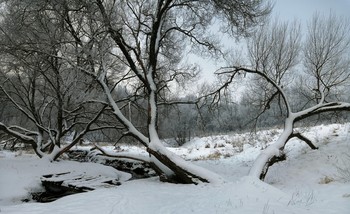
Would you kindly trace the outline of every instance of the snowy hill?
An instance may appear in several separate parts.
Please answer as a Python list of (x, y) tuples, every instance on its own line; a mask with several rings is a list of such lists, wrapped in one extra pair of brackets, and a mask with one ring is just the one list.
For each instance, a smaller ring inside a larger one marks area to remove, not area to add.
[[(0, 213), (119, 213), (182, 213), (209, 213), (260, 213), (264, 214), (285, 213), (307, 214), (311, 213), (324, 214), (334, 213), (346, 214), (350, 213), (350, 124), (332, 124), (303, 129), (303, 133), (317, 145), (319, 150), (312, 150), (303, 142), (293, 139), (286, 145), (287, 160), (272, 166), (266, 177), (266, 183), (246, 176), (252, 163), (261, 150), (279, 136), (280, 130), (271, 130), (261, 131), (254, 135), (250, 133), (214, 136), (194, 139), (179, 148), (169, 148), (174, 152), (186, 159), (215, 172), (224, 177), (226, 182), (222, 184), (214, 184), (186, 185), (163, 183), (156, 178), (128, 181), (116, 188), (102, 189), (80, 194), (71, 195), (50, 203), (21, 202), (20, 200), (28, 196), (29, 191), (40, 189), (40, 175), (54, 171), (67, 169), (104, 175), (120, 177), (124, 182), (129, 176), (112, 168), (92, 163), (81, 163), (66, 161), (51, 163), (46, 162), (30, 155), (21, 155), (0, 150)], [(142, 151), (136, 147), (123, 147), (124, 152), (136, 153)]]

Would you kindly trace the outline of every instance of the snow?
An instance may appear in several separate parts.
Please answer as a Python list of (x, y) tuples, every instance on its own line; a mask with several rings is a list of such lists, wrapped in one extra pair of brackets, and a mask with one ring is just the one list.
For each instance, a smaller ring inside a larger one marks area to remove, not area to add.
[(50, 162), (45, 159), (39, 159), (32, 155), (23, 155), (19, 156), (11, 155), (6, 152), (0, 151), (0, 163), (1, 167), (0, 172), (0, 205), (5, 204), (17, 203), (24, 199), (30, 197), (29, 193), (42, 191), (43, 187), (41, 185), (40, 176), (55, 173), (55, 174), (62, 173), (71, 172), (74, 174), (87, 174), (91, 176), (103, 176), (108, 177), (122, 181), (128, 180), (131, 176), (127, 173), (117, 171), (113, 168), (94, 163), (84, 163), (69, 161)]
[(104, 75), (100, 75), (99, 82), (102, 86), (105, 93), (109, 102), (109, 103), (113, 109), (113, 113), (122, 121), (123, 121), (123, 124), (128, 127), (129, 132), (133, 134), (139, 138), (144, 144), (147, 142), (148, 142), (148, 138), (145, 136), (135, 128), (133, 124), (123, 115), (118, 105), (113, 98), (110, 90), (104, 80), (105, 76)]
[(285, 123), (285, 127), (283, 131), (275, 142), (262, 151), (258, 157), (256, 159), (249, 173), (250, 176), (253, 176), (259, 178), (261, 173), (265, 168), (266, 167), (266, 163), (268, 163), (269, 159), (275, 156), (277, 157), (281, 155), (281, 153), (280, 149), (284, 147), (289, 137), (293, 132), (294, 117), (290, 117), (286, 119)]
[(205, 179), (211, 183), (220, 183), (224, 182), (224, 181), (221, 176), (212, 172), (212, 171), (206, 169), (193, 164), (190, 163), (192, 162), (185, 161), (185, 160), (174, 153), (166, 149), (161, 143), (151, 142), (149, 146), (149, 148), (160, 153), (161, 154), (163, 154), (171, 160), (171, 161), (187, 171), (199, 176), (200, 177)]
[[(0, 151), (0, 213), (9, 213), (14, 214), (25, 213), (29, 214), (52, 213), (148, 213), (199, 213), (203, 214), (222, 213), (239, 213), (243, 214), (254, 213), (271, 214), (275, 213), (316, 214), (350, 214), (350, 183), (339, 170), (350, 170), (350, 124), (333, 124), (299, 129), (320, 149), (312, 150), (304, 143), (297, 139), (292, 139), (286, 146), (287, 160), (276, 164), (271, 167), (266, 177), (265, 183), (253, 177), (246, 176), (255, 159), (268, 144), (277, 139), (282, 130), (275, 129), (259, 131), (255, 136), (248, 133), (215, 136), (196, 138), (179, 148), (170, 148), (172, 152), (197, 165), (217, 173), (224, 178), (227, 182), (211, 184), (188, 185), (164, 183), (155, 178), (127, 181), (129, 175), (108, 167), (97, 164), (62, 161), (52, 163), (38, 159), (32, 155)], [(67, 196), (51, 203), (21, 202), (22, 198), (28, 196), (28, 192), (41, 189), (39, 177), (44, 174), (67, 171), (81, 172), (93, 175), (101, 175), (109, 177), (119, 177), (122, 181), (122, 185), (113, 188), (99, 189), (89, 192)], [(137, 147), (122, 147), (123, 152), (137, 153), (143, 151)], [(113, 150), (109, 146), (106, 150)]]

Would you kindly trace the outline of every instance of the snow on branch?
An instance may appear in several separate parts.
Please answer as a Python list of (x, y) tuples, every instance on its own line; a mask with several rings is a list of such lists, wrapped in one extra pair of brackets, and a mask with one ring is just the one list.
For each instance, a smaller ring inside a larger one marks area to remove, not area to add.
[(299, 121), (308, 117), (326, 112), (335, 111), (350, 111), (350, 103), (344, 102), (331, 102), (329, 103), (321, 103), (308, 109), (298, 112), (295, 115), (295, 121)]
[[(40, 158), (44, 156), (45, 155), (38, 147), (38, 142), (32, 137), (14, 130), (12, 128), (8, 127), (4, 124), (0, 122), (0, 131), (2, 131), (9, 135), (13, 136), (14, 137), (24, 143), (32, 145), (33, 148), (35, 152)], [(38, 133), (37, 132), (37, 136), (40, 140), (41, 139), (41, 135)], [(36, 132), (31, 132), (31, 134), (32, 134)]]
[(101, 147), (95, 144), (94, 143), (94, 148), (92, 149), (96, 149), (102, 153), (102, 155), (109, 157), (116, 158), (125, 159), (129, 159), (143, 162), (148, 163), (152, 162), (151, 161), (149, 157), (149, 156), (139, 154), (135, 155), (128, 153), (124, 152), (118, 153), (114, 153), (107, 151)]
[[(21, 140), (22, 142), (30, 144), (36, 144), (36, 141), (31, 137), (27, 135), (21, 133), (17, 131), (13, 130), (13, 127), (8, 127), (4, 124), (0, 122), (0, 131), (3, 131), (8, 134)], [(33, 134), (35, 132), (29, 132)], [(18, 127), (16, 126), (16, 128), (20, 128)], [(23, 130), (22, 128), (21, 130)]]
[(107, 96), (108, 101), (113, 110), (114, 115), (116, 116), (119, 121), (120, 122), (127, 128), (129, 133), (138, 139), (143, 145), (147, 146), (148, 141), (149, 141), (147, 137), (145, 136), (135, 128), (135, 127), (124, 115), (121, 111), (118, 105), (115, 101), (108, 86), (107, 85), (102, 79), (98, 79), (98, 80), (102, 87), (106, 96)]

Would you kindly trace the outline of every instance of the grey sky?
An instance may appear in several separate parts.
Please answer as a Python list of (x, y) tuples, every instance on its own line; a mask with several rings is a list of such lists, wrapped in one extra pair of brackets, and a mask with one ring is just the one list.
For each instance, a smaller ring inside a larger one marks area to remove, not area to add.
[(310, 19), (315, 12), (324, 13), (328, 14), (331, 10), (334, 14), (350, 17), (350, 0), (275, 0), (275, 6), (273, 12), (274, 15), (278, 15), (281, 19), (288, 20), (292, 20), (296, 18), (302, 21), (306, 21)]
[[(350, 0), (272, 0), (275, 2), (273, 11), (272, 18), (277, 16), (281, 20), (288, 21), (292, 21), (296, 19), (300, 21), (303, 27), (306, 27), (308, 21), (310, 20), (314, 13), (318, 12), (321, 14), (328, 14), (331, 12), (337, 15), (348, 17), (350, 21)], [(214, 79), (213, 73), (219, 66), (212, 63), (208, 63), (208, 60), (202, 60), (197, 58), (196, 60), (201, 66), (203, 70), (202, 76), (204, 81), (210, 81)]]

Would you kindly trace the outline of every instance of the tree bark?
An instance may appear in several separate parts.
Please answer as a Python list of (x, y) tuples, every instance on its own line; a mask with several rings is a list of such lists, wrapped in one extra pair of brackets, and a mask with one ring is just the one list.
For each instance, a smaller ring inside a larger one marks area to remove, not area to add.
[(193, 184), (197, 184), (200, 182), (209, 183), (210, 181), (195, 174), (183, 168), (177, 163), (176, 163), (170, 159), (167, 155), (163, 154), (160, 152), (155, 151), (149, 148), (147, 148), (148, 153), (154, 156), (155, 157), (162, 163), (170, 169), (175, 173), (173, 177), (167, 177), (167, 180), (172, 181), (176, 181), (176, 183)]
[(290, 139), (294, 137), (296, 137), (305, 142), (310, 148), (314, 150), (318, 149), (319, 148), (315, 146), (310, 139), (309, 139), (300, 133), (293, 133), (290, 137)]
[(262, 151), (255, 161), (249, 173), (250, 176), (252, 176), (262, 179), (260, 180), (264, 180), (270, 166), (271, 166), (275, 163), (280, 161), (285, 160), (286, 157), (284, 152), (283, 152), (285, 145), (292, 135), (293, 131), (294, 117), (291, 116), (286, 119), (284, 129), (282, 133), (275, 143), (272, 144)]

